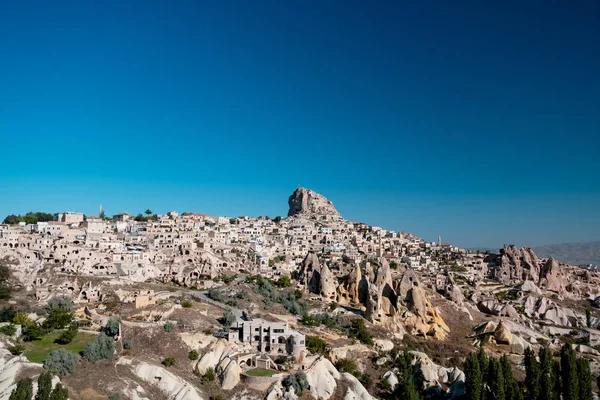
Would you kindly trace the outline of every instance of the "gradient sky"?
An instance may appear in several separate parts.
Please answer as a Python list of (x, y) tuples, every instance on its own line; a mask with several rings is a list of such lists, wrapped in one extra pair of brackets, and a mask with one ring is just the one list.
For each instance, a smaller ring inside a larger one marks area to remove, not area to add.
[(596, 1), (485, 2), (245, 1), (52, 1), (0, 1), (0, 214), (70, 210), (95, 214), (101, 202), (107, 213), (174, 210), (203, 212), (215, 215), (286, 215), (288, 197), (299, 184), (328, 196), (346, 218), (413, 233), (432, 241), (441, 233), (443, 240), (465, 247), (497, 247), (505, 243), (531, 245), (600, 239), (600, 4)]

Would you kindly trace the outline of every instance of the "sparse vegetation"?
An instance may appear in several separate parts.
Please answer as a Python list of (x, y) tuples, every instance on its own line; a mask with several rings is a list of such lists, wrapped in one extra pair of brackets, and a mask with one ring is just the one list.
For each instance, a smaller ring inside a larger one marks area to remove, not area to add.
[(166, 357), (162, 362), (163, 365), (168, 368), (176, 363), (176, 361), (175, 357)]
[(167, 321), (163, 326), (164, 331), (168, 333), (169, 333), (173, 330), (174, 326), (173, 322)]
[(310, 386), (305, 373), (301, 371), (293, 375), (289, 375), (283, 379), (282, 383), (283, 387), (287, 390), (290, 388), (292, 388), (298, 397), (302, 396), (304, 390), (308, 390)]
[(317, 336), (309, 335), (310, 336), (306, 336), (306, 347), (311, 353), (316, 354), (325, 354), (326, 351), (328, 347), (328, 344), (321, 338)]
[(197, 350), (193, 350), (189, 352), (188, 357), (190, 360), (194, 361), (198, 359), (199, 358), (199, 354)]

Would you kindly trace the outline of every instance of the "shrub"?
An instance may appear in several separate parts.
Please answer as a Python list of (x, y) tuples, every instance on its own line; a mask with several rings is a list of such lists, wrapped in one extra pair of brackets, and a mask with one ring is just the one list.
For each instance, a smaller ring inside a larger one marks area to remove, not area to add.
[(181, 306), (184, 308), (190, 308), (194, 305), (193, 304), (192, 300), (188, 299), (184, 299), (180, 301)]
[(55, 340), (56, 343), (61, 344), (63, 345), (68, 344), (74, 339), (78, 332), (78, 329), (76, 325), (71, 325), (68, 330), (63, 331), (59, 337)]
[(315, 336), (307, 336), (306, 339), (306, 347), (310, 352), (315, 354), (319, 353), (320, 354), (324, 354), (327, 349), (327, 344), (321, 337)]
[(116, 393), (118, 394), (114, 394), (110, 396), (108, 400), (120, 400), (120, 394)]
[(23, 330), (23, 334), (22, 336), (24, 341), (32, 341), (39, 340), (43, 337), (44, 333), (43, 329), (39, 326), (36, 324), (32, 324), (28, 326), (26, 326)]
[(112, 317), (111, 317), (103, 328), (102, 330), (107, 336), (112, 337), (117, 336), (115, 335), (119, 334), (120, 319)]
[(0, 322), (8, 322), (13, 321), (13, 320), (15, 316), (16, 312), (15, 308), (11, 305), (9, 306), (0, 308)]
[(349, 373), (353, 375), (356, 373), (357, 367), (355, 360), (346, 358), (342, 359), (340, 359), (335, 365), (339, 372), (345, 372)]
[(210, 289), (207, 294), (207, 297), (215, 301), (217, 301), (222, 302), (224, 299), (222, 292), (216, 289)]
[(193, 361), (198, 359), (199, 358), (199, 354), (198, 351), (194, 350), (193, 350), (189, 352), (188, 357), (189, 359)]
[(72, 312), (73, 308), (73, 302), (69, 297), (63, 296), (56, 296), (52, 298), (51, 298), (48, 303), (49, 309), (52, 310), (58, 309), (65, 310), (69, 312)]
[(125, 342), (123, 347), (127, 350), (131, 350), (133, 347), (132, 341), (130, 340), (126, 342)]
[(43, 364), (44, 368), (51, 372), (54, 372), (61, 375), (71, 375), (75, 372), (76, 368), (77, 360), (77, 356), (69, 351), (63, 348), (59, 348), (59, 349), (51, 351), (47, 356)]
[(161, 363), (167, 367), (169, 367), (175, 364), (176, 363), (176, 359), (173, 357), (166, 357)]
[(72, 312), (66, 309), (60, 308), (53, 308), (48, 315), (43, 324), (44, 328), (49, 329), (63, 329), (67, 326), (72, 322), (73, 316)]
[(216, 379), (216, 375), (214, 370), (215, 369), (211, 367), (207, 369), (203, 376), (203, 380), (209, 382), (211, 382), (215, 380)]
[(23, 312), (16, 312), (13, 318), (13, 323), (16, 325), (20, 325), (24, 328), (28, 326), (33, 324), (33, 321), (29, 318), (27, 313)]
[(33, 386), (32, 381), (29, 377), (24, 379), (21, 379), (18, 383), (16, 387), (10, 395), (9, 400), (31, 400), (33, 393)]
[(276, 283), (276, 285), (277, 287), (282, 288), (290, 287), (292, 283), (290, 277), (286, 276), (282, 276)]
[(9, 347), (8, 348), (9, 352), (14, 355), (19, 355), (23, 353), (25, 349), (25, 347), (24, 346), (20, 344), (16, 344), (16, 345)]
[(294, 388), (293, 389), (297, 396), (302, 396), (303, 391), (309, 389), (310, 385), (309, 384), (305, 373), (301, 371), (293, 375), (289, 375), (282, 380), (282, 384), (286, 391), (290, 388)]
[(236, 321), (236, 318), (232, 311), (228, 309), (223, 312), (222, 320), (222, 324), (226, 332), (227, 331), (228, 331), (230, 326)]
[(104, 359), (109, 359), (112, 357), (114, 350), (114, 342), (113, 338), (108, 336), (103, 332), (90, 342), (86, 346), (83, 351), (83, 357), (88, 361), (93, 362)]
[(363, 319), (354, 319), (352, 323), (350, 330), (350, 336), (356, 338), (361, 342), (368, 345), (373, 345), (374, 343), (373, 337), (366, 327)]
[(0, 333), (4, 334), (8, 336), (13, 336), (16, 332), (16, 328), (14, 324), (9, 324), (1, 327), (0, 328)]
[(172, 331), (174, 326), (172, 322), (169, 321), (165, 323), (163, 327), (165, 332), (169, 333), (170, 332)]

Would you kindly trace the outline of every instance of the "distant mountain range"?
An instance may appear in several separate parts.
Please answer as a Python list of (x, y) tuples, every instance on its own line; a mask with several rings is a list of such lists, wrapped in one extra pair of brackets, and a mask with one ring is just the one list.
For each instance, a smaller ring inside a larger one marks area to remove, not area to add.
[(552, 256), (559, 261), (573, 265), (586, 265), (591, 264), (596, 265), (600, 265), (600, 241), (593, 241), (595, 242), (575, 243), (564, 243), (533, 247), (534, 252), (538, 255), (538, 257), (544, 258)]

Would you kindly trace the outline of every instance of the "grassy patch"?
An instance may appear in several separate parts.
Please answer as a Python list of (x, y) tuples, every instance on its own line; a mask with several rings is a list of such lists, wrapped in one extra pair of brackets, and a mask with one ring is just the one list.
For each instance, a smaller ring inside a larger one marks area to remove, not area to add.
[(278, 372), (261, 368), (255, 368), (255, 369), (247, 371), (246, 375), (250, 376), (265, 377), (269, 377), (274, 375)]
[(36, 363), (43, 363), (48, 353), (59, 348), (64, 348), (78, 355), (82, 351), (89, 341), (90, 341), (96, 336), (89, 334), (79, 332), (73, 340), (72, 342), (66, 345), (60, 345), (53, 342), (64, 331), (60, 330), (57, 330), (45, 336), (40, 340), (27, 343), (24, 343), (26, 349), (23, 354), (26, 356), (29, 361)]

